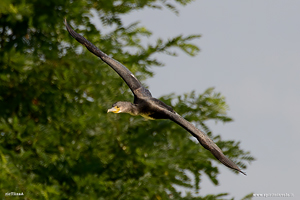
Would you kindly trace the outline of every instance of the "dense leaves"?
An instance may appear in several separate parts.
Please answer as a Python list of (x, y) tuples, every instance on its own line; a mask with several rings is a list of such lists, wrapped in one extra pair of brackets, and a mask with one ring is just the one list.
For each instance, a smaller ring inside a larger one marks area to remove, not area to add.
[[(37, 1), (3, 0), (0, 4), (0, 177), (0, 195), (10, 192), (23, 192), (25, 199), (206, 199), (221, 199), (228, 194), (209, 195), (205, 197), (194, 197), (188, 193), (185, 197), (173, 187), (176, 185), (198, 191), (202, 175), (206, 173), (214, 183), (218, 184), (217, 176), (219, 172), (217, 166), (212, 164), (213, 156), (190, 137), (185, 130), (168, 120), (146, 121), (142, 118), (123, 115), (107, 114), (106, 110), (117, 100), (132, 100), (132, 95), (122, 79), (112, 70), (93, 55), (88, 52), (69, 36), (63, 25), (63, 19), (67, 17), (73, 27), (105, 52), (123, 63), (142, 81), (153, 75), (151, 71), (151, 66), (163, 66), (161, 62), (155, 59), (155, 53), (165, 53), (176, 56), (175, 47), (193, 56), (200, 50), (191, 42), (200, 35), (184, 36), (180, 35), (168, 40), (158, 39), (156, 44), (142, 45), (141, 38), (152, 36), (150, 31), (134, 22), (125, 28), (122, 22), (122, 15), (140, 9), (148, 7), (159, 9), (166, 7), (177, 13), (176, 5), (186, 5), (191, 0), (177, 0), (172, 3), (164, 0), (123, 0), (109, 1), (103, 0), (87, 1), (41, 0)], [(252, 161), (250, 154), (239, 148), (239, 142), (222, 140), (220, 136), (213, 136), (204, 122), (209, 119), (224, 122), (232, 121), (226, 114), (227, 106), (223, 97), (210, 88), (199, 96), (194, 92), (180, 96), (168, 95), (160, 99), (173, 106), (176, 111), (206, 131), (227, 155), (237, 161), (243, 169), (246, 165), (245, 161)], [(93, 13), (97, 13), (103, 25), (100, 31), (89, 20)], [(5, 196), (7, 200), (17, 198), (12, 196)], [(195, 184), (191, 185), (191, 179), (195, 179)], [(187, 176), (189, 171), (195, 177)], [(110, 30), (102, 33), (106, 27)]]

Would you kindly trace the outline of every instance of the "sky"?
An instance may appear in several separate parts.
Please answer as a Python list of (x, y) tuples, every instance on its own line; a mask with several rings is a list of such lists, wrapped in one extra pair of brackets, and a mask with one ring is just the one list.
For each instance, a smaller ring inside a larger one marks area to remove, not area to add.
[(153, 43), (158, 37), (166, 39), (179, 35), (202, 34), (201, 38), (194, 41), (202, 50), (197, 56), (191, 57), (182, 52), (178, 51), (179, 56), (155, 55), (159, 60), (165, 63), (165, 67), (154, 68), (155, 76), (146, 81), (153, 96), (158, 97), (172, 93), (179, 95), (190, 92), (194, 90), (199, 94), (209, 87), (215, 87), (215, 91), (221, 92), (230, 108), (227, 114), (235, 120), (227, 124), (209, 122), (210, 127), (214, 134), (220, 134), (223, 139), (241, 141), (240, 145), (243, 150), (249, 151), (257, 160), (248, 165), (247, 176), (237, 175), (219, 164), (220, 173), (218, 186), (213, 185), (210, 180), (205, 176), (201, 183), (201, 195), (229, 192), (231, 196), (239, 199), (252, 192), (256, 194), (293, 194), (294, 197), (287, 198), (274, 197), (268, 199), (299, 199), (299, 173), (300, 161), (298, 153), (300, 136), (298, 127), (300, 123), (300, 17), (300, 1), (294, 0), (285, 1), (281, 0), (263, 0), (240, 1), (236, 0), (218, 1), (214, 0), (208, 1), (198, 0), (184, 7), (178, 6), (179, 16), (166, 9), (159, 11), (148, 9), (132, 13), (122, 18), (127, 24), (138, 21), (154, 33), (146, 42)]

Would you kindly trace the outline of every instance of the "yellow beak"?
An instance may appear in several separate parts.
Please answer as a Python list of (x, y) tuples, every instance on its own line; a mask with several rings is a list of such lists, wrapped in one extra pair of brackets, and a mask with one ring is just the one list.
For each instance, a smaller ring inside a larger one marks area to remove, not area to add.
[(116, 106), (114, 107), (113, 107), (107, 110), (107, 113), (111, 112), (115, 113), (119, 113), (120, 112), (120, 108)]

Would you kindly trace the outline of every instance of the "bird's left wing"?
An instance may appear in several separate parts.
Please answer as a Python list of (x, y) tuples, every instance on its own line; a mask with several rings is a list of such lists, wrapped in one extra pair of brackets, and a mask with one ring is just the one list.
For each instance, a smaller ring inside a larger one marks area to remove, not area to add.
[(170, 119), (178, 124), (192, 134), (199, 142), (203, 147), (211, 152), (221, 163), (230, 168), (236, 170), (245, 175), (247, 174), (241, 170), (234, 162), (224, 155), (221, 149), (204, 133), (198, 129), (191, 123), (186, 120), (178, 114), (165, 110), (164, 111), (165, 113), (169, 118)]
[(110, 57), (95, 46), (89, 41), (85, 38), (73, 30), (69, 25), (66, 20), (64, 22), (67, 29), (71, 36), (77, 40), (77, 41), (83, 45), (92, 53), (100, 58), (118, 73), (120, 77), (124, 80), (135, 96), (140, 97), (150, 97), (152, 96), (149, 90), (145, 88), (135, 76), (123, 65), (117, 61)]

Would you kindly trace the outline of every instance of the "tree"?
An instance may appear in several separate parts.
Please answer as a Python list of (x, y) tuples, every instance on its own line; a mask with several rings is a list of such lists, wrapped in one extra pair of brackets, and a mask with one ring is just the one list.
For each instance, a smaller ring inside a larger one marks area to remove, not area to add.
[[(25, 199), (220, 199), (228, 194), (209, 195), (205, 197), (194, 197), (190, 194), (183, 196), (173, 187), (175, 185), (198, 190), (202, 174), (207, 174), (214, 184), (218, 184), (217, 176), (219, 172), (217, 167), (211, 162), (216, 159), (189, 136), (185, 130), (168, 120), (146, 121), (142, 118), (125, 115), (107, 115), (106, 110), (115, 102), (121, 98), (131, 100), (132, 96), (125, 84), (114, 71), (84, 49), (70, 37), (64, 27), (63, 20), (66, 16), (73, 26), (109, 55), (120, 61), (132, 71), (142, 81), (153, 75), (150, 67), (164, 65), (153, 57), (155, 53), (166, 53), (174, 56), (173, 48), (178, 48), (192, 56), (200, 50), (190, 42), (200, 35), (178, 36), (166, 41), (159, 38), (155, 44), (145, 46), (141, 45), (141, 38), (151, 36), (151, 32), (137, 23), (133, 23), (127, 27), (122, 24), (122, 15), (148, 7), (157, 9), (168, 8), (177, 13), (175, 4), (185, 5), (191, 0), (177, 0), (172, 5), (162, 0), (82, 1), (43, 0), (30, 2), (13, 0), (5, 0), (0, 3), (0, 160), (0, 195), (10, 191), (23, 192)], [(225, 153), (239, 164), (242, 168), (246, 167), (244, 161), (252, 161), (253, 157), (239, 147), (239, 142), (222, 140), (220, 136), (213, 136), (204, 122), (209, 119), (224, 122), (233, 120), (226, 115), (227, 106), (223, 97), (211, 88), (199, 96), (193, 92), (179, 96), (172, 94), (161, 97), (163, 101), (173, 106), (176, 111), (205, 130)], [(91, 23), (89, 19), (95, 11), (99, 16), (104, 27), (112, 30), (105, 34)], [(187, 170), (195, 175), (195, 184), (191, 185), (191, 178), (186, 175)], [(7, 199), (16, 197), (5, 196)]]

